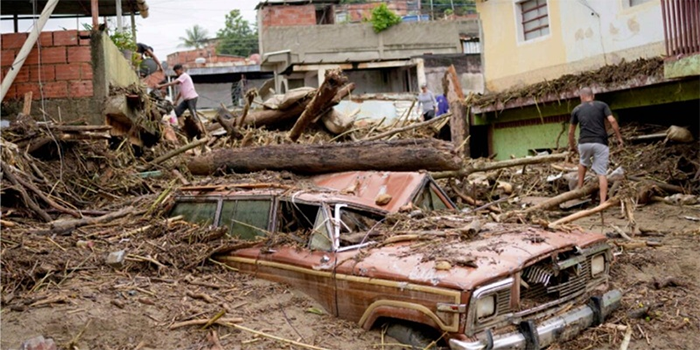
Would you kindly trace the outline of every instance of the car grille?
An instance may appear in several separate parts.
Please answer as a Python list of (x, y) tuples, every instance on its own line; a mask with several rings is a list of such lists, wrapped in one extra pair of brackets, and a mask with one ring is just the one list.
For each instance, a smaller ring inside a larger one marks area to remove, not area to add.
[(590, 281), (590, 264), (591, 256), (589, 256), (580, 263), (565, 269), (556, 274), (551, 261), (544, 261), (528, 267), (522, 273), (522, 279), (530, 286), (528, 288), (521, 284), (520, 296), (521, 294), (521, 310), (525, 310), (543, 303), (568, 297), (578, 293), (585, 289), (586, 284)]
[(501, 290), (496, 294), (497, 314), (500, 315), (508, 313), (511, 311), (511, 293), (510, 288), (506, 290)]

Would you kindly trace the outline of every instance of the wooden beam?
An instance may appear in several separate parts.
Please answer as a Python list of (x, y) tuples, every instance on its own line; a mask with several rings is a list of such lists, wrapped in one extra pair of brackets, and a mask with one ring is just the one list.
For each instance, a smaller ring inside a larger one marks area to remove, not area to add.
[(450, 121), (451, 138), (454, 145), (461, 155), (465, 155), (469, 156), (470, 152), (470, 148), (467, 139), (469, 135), (469, 124), (466, 107), (464, 103), (465, 99), (454, 65), (451, 65), (446, 72), (443, 81), (443, 86), (452, 114)]
[(98, 0), (91, 0), (91, 5), (92, 25), (93, 31), (98, 30), (99, 22), (99, 4)]

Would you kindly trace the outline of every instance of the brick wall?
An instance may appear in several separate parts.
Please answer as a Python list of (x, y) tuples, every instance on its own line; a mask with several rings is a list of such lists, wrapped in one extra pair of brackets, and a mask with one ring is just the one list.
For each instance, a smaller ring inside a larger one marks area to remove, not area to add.
[[(93, 97), (93, 70), (91, 64), (91, 51), (88, 31), (67, 30), (69, 31), (41, 32), (37, 43), (29, 54), (7, 94), (4, 100), (18, 99), (22, 98), (26, 92), (32, 91), (34, 100), (41, 100), (40, 81), (43, 85), (44, 98), (51, 99), (84, 98)], [(4, 78), (24, 43), (28, 35), (27, 33), (7, 33), (0, 36), (2, 78)]]
[(293, 26), (316, 25), (316, 12), (314, 4), (308, 5), (284, 5), (263, 7), (260, 11), (262, 11), (262, 28), (273, 26)]
[[(203, 67), (206, 65), (211, 64), (235, 62), (246, 62), (246, 59), (241, 57), (225, 56), (218, 56), (216, 53), (216, 43), (214, 42), (203, 48), (199, 49), (185, 51), (181, 51), (167, 55), (167, 59), (168, 67), (172, 68), (176, 64), (181, 64), (186, 67), (190, 68), (199, 66)], [(202, 57), (206, 59), (205, 64), (195, 64), (195, 59)]]
[[(343, 13), (347, 13), (347, 21), (354, 23), (363, 21), (364, 18), (370, 19), (371, 17), (372, 10), (380, 5), (380, 3), (374, 2), (375, 3), (352, 4), (337, 5), (335, 10), (336, 14)], [(389, 9), (400, 16), (408, 15), (410, 10), (408, 0), (396, 0), (385, 3)]]

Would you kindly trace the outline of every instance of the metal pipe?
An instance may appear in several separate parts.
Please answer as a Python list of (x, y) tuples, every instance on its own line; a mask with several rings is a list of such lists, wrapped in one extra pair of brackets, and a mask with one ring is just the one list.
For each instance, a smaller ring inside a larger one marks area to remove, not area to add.
[(93, 30), (98, 30), (99, 22), (99, 5), (98, 0), (91, 0), (91, 8), (92, 22), (92, 26)]
[(690, 44), (688, 27), (689, 21), (687, 20), (688, 10), (688, 2), (683, 1), (685, 2), (681, 2), (681, 19), (682, 41), (682, 54), (688, 54)]
[(134, 42), (138, 42), (137, 39), (137, 33), (136, 29), (135, 16), (133, 10), (132, 11), (130, 15), (131, 19), (131, 25), (132, 35)]
[(668, 27), (667, 12), (666, 8), (667, 6), (667, 0), (661, 0), (662, 21), (664, 33), (664, 40), (666, 52), (666, 56), (670, 56), (669, 45)]
[(53, 12), (59, 0), (49, 0), (45, 6), (37, 22), (33, 27), (30, 33), (16, 57), (12, 65), (6, 74), (2, 82), (0, 90), (0, 101), (3, 101), (10, 87), (14, 81), (18, 73), (36, 42), (40, 33)]
[(122, 18), (123, 17), (122, 10), (122, 4), (121, 0), (115, 0), (116, 11), (117, 21), (117, 31), (121, 32), (123, 31), (123, 27)]
[(19, 33), (18, 19), (18, 15), (14, 13), (13, 20), (14, 33)]
[(677, 4), (674, 0), (670, 1), (671, 6), (670, 9), (671, 13), (670, 17), (671, 21), (670, 20), (672, 32), (671, 37), (671, 55), (674, 56), (677, 54), (678, 43), (677, 16)]

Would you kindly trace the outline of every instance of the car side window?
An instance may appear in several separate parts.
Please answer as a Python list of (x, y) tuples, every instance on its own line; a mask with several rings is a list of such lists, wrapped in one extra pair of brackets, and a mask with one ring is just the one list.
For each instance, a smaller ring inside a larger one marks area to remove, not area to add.
[(179, 216), (182, 215), (184, 220), (188, 222), (195, 223), (202, 226), (207, 226), (213, 224), (214, 222), (218, 204), (217, 201), (206, 201), (202, 202), (188, 201), (177, 202), (170, 214), (171, 217)]
[(292, 238), (303, 244), (309, 243), (310, 248), (329, 251), (332, 247), (330, 236), (328, 235), (327, 222), (324, 212), (320, 205), (310, 204), (284, 200), (280, 200), (278, 208), (278, 213), (277, 232), (289, 234)]
[(347, 247), (360, 244), (369, 240), (369, 232), (375, 225), (380, 218), (375, 217), (368, 213), (358, 211), (346, 208), (340, 209), (339, 236), (339, 247)]
[(228, 235), (236, 237), (246, 240), (253, 240), (260, 236), (264, 236), (269, 229), (270, 214), (272, 203), (272, 199), (238, 199), (236, 200), (225, 200), (222, 207), (220, 225), (228, 227)]
[(427, 183), (421, 192), (416, 198), (415, 203), (418, 207), (425, 211), (443, 210), (448, 208), (442, 198), (432, 184)]

